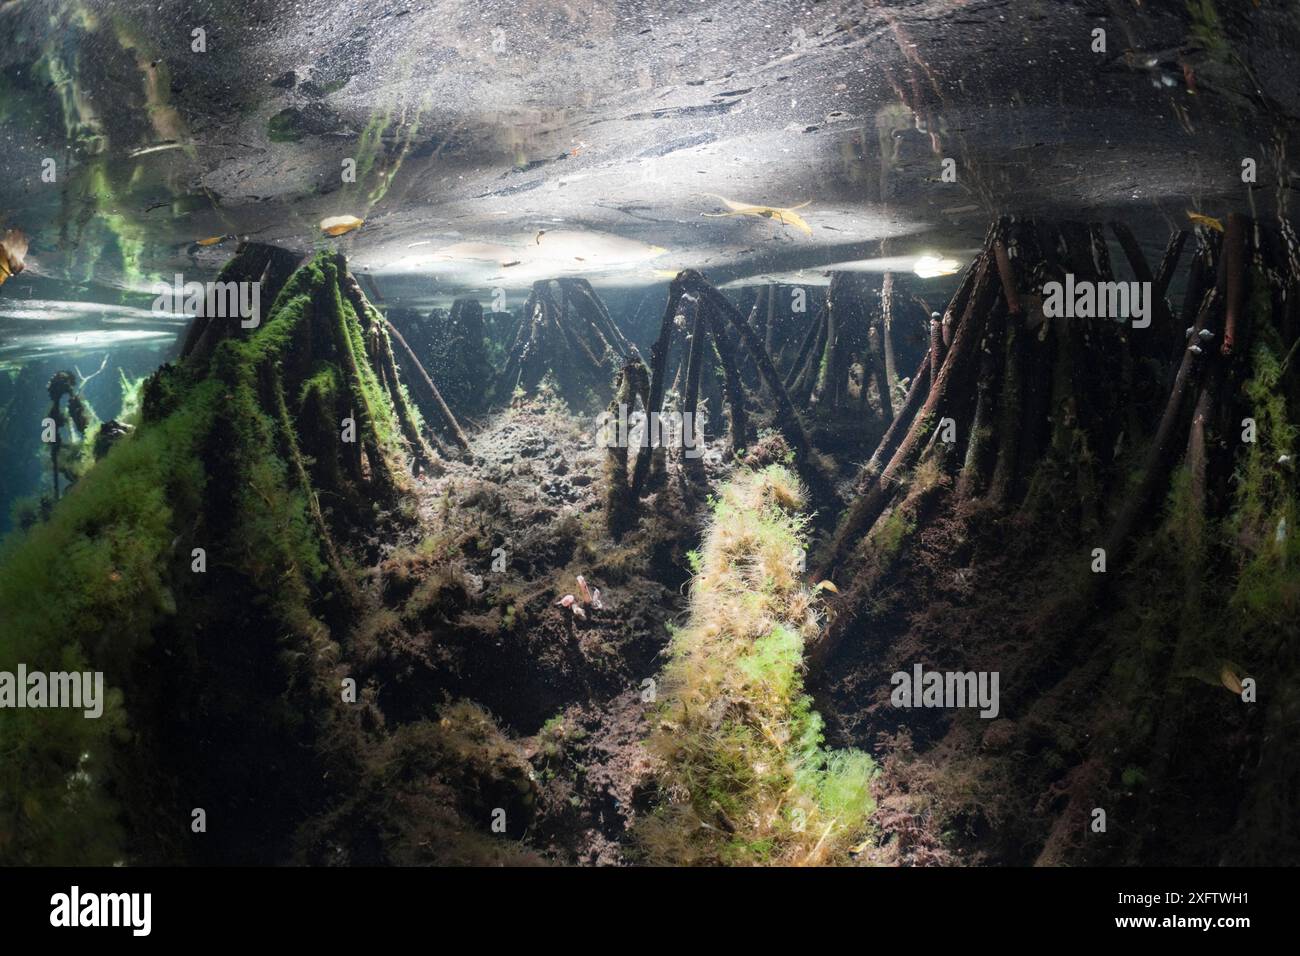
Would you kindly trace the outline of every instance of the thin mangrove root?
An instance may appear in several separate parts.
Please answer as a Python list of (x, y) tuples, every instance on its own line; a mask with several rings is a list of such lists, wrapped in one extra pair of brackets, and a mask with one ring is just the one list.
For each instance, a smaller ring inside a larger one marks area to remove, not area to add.
[(297, 443), (296, 430), (288, 409), (280, 376), (268, 362), (259, 367), (264, 389), (268, 390), (274, 404), (282, 438), (288, 451), (295, 476), (314, 525), (321, 539), (329, 566), (353, 610), (359, 609), (363, 603), (360, 591), (345, 569), (332, 535), (325, 520), (316, 492), (311, 483)]
[(837, 500), (832, 480), (825, 470), (768, 354), (764, 351), (753, 330), (746, 326), (744, 319), (730, 302), (698, 273), (688, 272), (685, 279), (697, 293), (707, 297), (710, 302), (738, 331), (744, 344), (776, 399), (777, 405), (776, 424), (796, 453), (796, 466), (815, 499), (824, 502)]
[[(678, 274), (671, 283), (659, 334), (652, 348), (650, 396), (645, 411), (648, 420), (651, 415), (662, 411), (668, 355), (671, 343), (679, 301), (683, 293), (685, 272)], [(649, 475), (652, 456), (657, 455), (662, 456), (662, 450), (650, 447), (653, 443), (648, 442), (639, 449), (633, 473), (632, 483), (633, 495), (639, 498)]]
[(968, 302), (954, 331), (951, 345), (942, 368), (933, 376), (929, 395), (908, 432), (886, 466), (847, 510), (831, 542), (820, 576), (829, 578), (860, 537), (868, 532), (893, 497), (905, 472), (915, 464), (933, 430), (948, 410), (947, 399), (955, 381), (964, 377), (998, 287), (990, 249), (992, 230), (979, 259)]
[(389, 335), (398, 343), (417, 374), (416, 379), (422, 382), (447, 431), (451, 434), (456, 444), (469, 462), (473, 460), (472, 452), (467, 438), (453, 414), (446, 404), (436, 386), (400, 332), (385, 317), (384, 322)]

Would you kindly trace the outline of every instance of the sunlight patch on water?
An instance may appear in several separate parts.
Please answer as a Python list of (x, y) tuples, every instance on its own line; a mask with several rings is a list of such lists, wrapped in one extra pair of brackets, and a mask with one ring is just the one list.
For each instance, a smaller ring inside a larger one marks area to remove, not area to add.
[(0, 368), (16, 367), (36, 358), (65, 354), (71, 358), (119, 347), (162, 347), (175, 342), (179, 332), (190, 319), (183, 314), (158, 312), (146, 308), (75, 300), (19, 299), (0, 302)]

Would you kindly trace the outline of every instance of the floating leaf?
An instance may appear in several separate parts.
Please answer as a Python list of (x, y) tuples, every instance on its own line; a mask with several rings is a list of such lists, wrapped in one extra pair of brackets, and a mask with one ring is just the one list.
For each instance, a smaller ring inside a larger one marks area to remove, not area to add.
[(0, 286), (4, 283), (7, 279), (23, 270), (28, 246), (28, 239), (20, 229), (10, 228), (0, 238)]
[(811, 226), (793, 211), (810, 205), (811, 200), (792, 207), (778, 207), (737, 202), (716, 194), (704, 194), (722, 201), (730, 211), (725, 213), (703, 213), (707, 217), (751, 216), (775, 220), (783, 225), (793, 225), (810, 237), (813, 233)]
[(1239, 677), (1229, 666), (1225, 665), (1220, 672), (1220, 680), (1223, 686), (1238, 696), (1244, 691)]
[(353, 216), (338, 216), (323, 219), (320, 224), (321, 231), (328, 236), (339, 236), (359, 228), (363, 225), (364, 220)]
[(1225, 231), (1223, 224), (1219, 219), (1188, 211), (1187, 214), (1190, 221), (1195, 225), (1202, 225), (1221, 233)]

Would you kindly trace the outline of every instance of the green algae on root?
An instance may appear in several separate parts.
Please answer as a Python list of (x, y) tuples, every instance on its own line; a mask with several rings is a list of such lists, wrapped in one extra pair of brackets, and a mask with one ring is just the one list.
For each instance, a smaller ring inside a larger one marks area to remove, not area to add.
[[(103, 671), (108, 692), (102, 719), (87, 719), (77, 710), (0, 708), (0, 861), (12, 863), (110, 864), (122, 861), (244, 861), (280, 858), (297, 822), (323, 806), (354, 772), (346, 720), (336, 706), (338, 646), (330, 635), (357, 607), (357, 585), (339, 544), (356, 522), (410, 487), (404, 459), (410, 451), (390, 390), (401, 385), (374, 368), (364, 338), (384, 331), (358, 314), (340, 288), (347, 266), (324, 252), (288, 276), (260, 328), (233, 330), (202, 354), (160, 370), (144, 385), (141, 421), (74, 485), (45, 522), (6, 539), (0, 550), (0, 671)], [(214, 820), (253, 814), (239, 821), (244, 843), (192, 839), (187, 817), (192, 806), (204, 806)], [(341, 441), (341, 419), (357, 418), (357, 443)], [(303, 793), (304, 782), (332, 781)]]
[(774, 465), (759, 471), (744, 471), (721, 488), (697, 563), (688, 624), (673, 636), (671, 661), (663, 677), (664, 702), (648, 746), (662, 761), (659, 807), (636, 827), (639, 842), (652, 864), (848, 864), (853, 846), (869, 835), (869, 818), (875, 807), (870, 787), (876, 767), (863, 751), (828, 751), (822, 747), (822, 721), (802, 687), (803, 647), (821, 629), (816, 596), (800, 579), (806, 520), (800, 513), (805, 494), (787, 469)]

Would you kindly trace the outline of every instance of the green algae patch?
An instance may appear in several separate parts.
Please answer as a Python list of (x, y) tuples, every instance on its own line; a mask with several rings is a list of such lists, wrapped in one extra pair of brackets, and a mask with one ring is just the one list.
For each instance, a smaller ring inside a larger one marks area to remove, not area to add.
[(673, 635), (671, 660), (660, 683), (664, 697), (648, 747), (662, 762), (659, 805), (637, 828), (638, 841), (650, 863), (713, 865), (814, 865), (846, 863), (870, 836), (869, 819), (876, 806), (870, 788), (876, 770), (870, 756), (860, 751), (834, 751), (823, 748), (823, 723), (802, 686), (804, 644), (819, 633), (821, 621), (816, 594), (799, 578), (805, 540), (804, 493), (790, 471), (775, 465), (739, 474), (721, 489), (698, 556), (687, 624)]
[[(203, 862), (212, 844), (191, 841), (189, 808), (203, 806), (214, 819), (262, 806), (280, 839), (289, 839), (295, 819), (329, 799), (329, 785), (294, 796), (298, 784), (321, 779), (339, 724), (329, 709), (337, 687), (331, 669), (339, 654), (331, 632), (348, 621), (356, 577), (333, 540), (356, 514), (370, 514), (405, 488), (403, 435), (390, 394), (372, 366), (382, 329), (363, 319), (339, 291), (347, 267), (323, 253), (290, 275), (259, 328), (245, 331), (234, 321), (207, 331), (207, 348), (160, 370), (142, 385), (139, 425), (72, 486), (46, 519), (0, 545), (0, 671), (104, 672), (103, 716), (90, 718), (73, 708), (0, 708), (0, 863), (109, 864), (139, 860)], [(223, 846), (220, 851), (247, 862), (285, 849), (254, 836), (246, 847)], [(351, 413), (359, 419), (355, 444), (340, 440), (339, 423)], [(150, 781), (176, 778), (175, 793), (159, 793)], [(272, 762), (280, 771), (269, 778), (261, 769)], [(337, 503), (327, 518), (321, 497)], [(247, 279), (229, 267), (222, 278)]]

